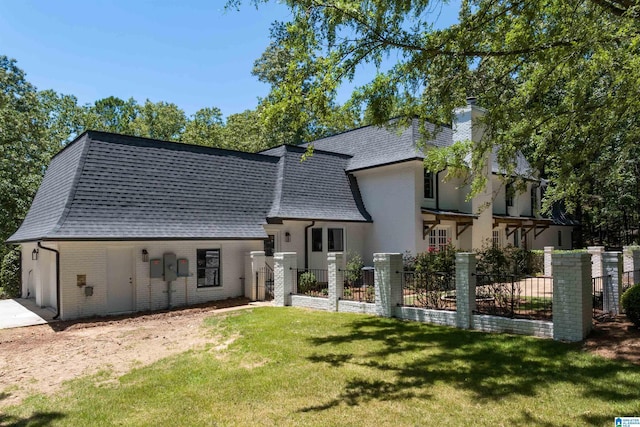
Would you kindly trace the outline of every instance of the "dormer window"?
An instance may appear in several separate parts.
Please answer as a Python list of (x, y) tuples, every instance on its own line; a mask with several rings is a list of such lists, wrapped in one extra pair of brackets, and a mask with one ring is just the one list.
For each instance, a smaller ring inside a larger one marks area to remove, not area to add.
[(538, 211), (538, 187), (534, 185), (532, 185), (531, 190), (531, 216), (534, 217), (537, 215)]
[(513, 207), (514, 203), (514, 195), (515, 191), (514, 187), (512, 183), (508, 182), (505, 187), (506, 199), (506, 206), (509, 207)]
[(424, 199), (434, 199), (435, 195), (435, 188), (434, 175), (431, 171), (424, 170)]

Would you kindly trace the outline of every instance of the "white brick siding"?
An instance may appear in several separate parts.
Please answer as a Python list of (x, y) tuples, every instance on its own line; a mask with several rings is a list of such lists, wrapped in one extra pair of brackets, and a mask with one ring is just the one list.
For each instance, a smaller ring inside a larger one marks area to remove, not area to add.
[(296, 307), (301, 307), (320, 310), (328, 310), (329, 303), (327, 298), (314, 297), (303, 295), (291, 295), (291, 306)]

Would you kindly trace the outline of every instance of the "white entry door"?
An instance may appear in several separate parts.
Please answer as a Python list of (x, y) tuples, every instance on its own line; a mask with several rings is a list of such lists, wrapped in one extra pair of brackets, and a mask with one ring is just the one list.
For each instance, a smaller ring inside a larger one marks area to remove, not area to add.
[(133, 311), (133, 293), (134, 289), (133, 282), (133, 257), (131, 248), (109, 248), (107, 251), (107, 295), (108, 313), (128, 312)]

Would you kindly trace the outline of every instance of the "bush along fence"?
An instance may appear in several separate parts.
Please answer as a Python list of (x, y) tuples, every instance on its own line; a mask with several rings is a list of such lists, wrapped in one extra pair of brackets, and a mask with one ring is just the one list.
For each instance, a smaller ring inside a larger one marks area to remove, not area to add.
[(315, 271), (306, 293), (300, 290), (301, 276), (312, 271), (297, 269), (297, 254), (292, 252), (276, 253), (274, 257), (274, 304), (278, 306), (297, 306), (331, 311), (364, 313), (491, 332), (504, 332), (531, 335), (565, 341), (582, 341), (591, 330), (594, 293), (592, 278), (594, 272), (606, 278), (599, 289), (603, 310), (615, 314), (620, 313), (620, 302), (625, 274), (633, 281), (640, 279), (640, 254), (640, 248), (631, 251), (632, 264), (627, 265), (627, 256), (620, 252), (599, 252), (597, 269), (593, 266), (591, 253), (584, 251), (550, 252), (550, 267), (553, 271), (553, 277), (528, 277), (488, 274), (476, 271), (476, 253), (455, 253), (455, 276), (446, 276), (436, 273), (405, 272), (401, 253), (374, 253), (373, 292), (367, 278), (357, 280), (348, 278), (344, 253), (328, 253), (327, 270)]

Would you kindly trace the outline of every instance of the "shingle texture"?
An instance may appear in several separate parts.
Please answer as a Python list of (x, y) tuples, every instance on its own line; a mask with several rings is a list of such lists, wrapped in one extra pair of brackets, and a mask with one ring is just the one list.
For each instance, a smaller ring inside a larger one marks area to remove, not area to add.
[(268, 154), (253, 154), (90, 131), (82, 135), (53, 158), (28, 214), (20, 228), (7, 242), (16, 242), (44, 239), (232, 239), (259, 239), (267, 237), (263, 227), (269, 217), (300, 219), (323, 219), (341, 221), (370, 221), (362, 205), (356, 183), (349, 178), (344, 169), (350, 157), (338, 154), (320, 153), (301, 164), (302, 148), (282, 147)]
[(281, 157), (274, 202), (268, 217), (282, 219), (314, 219), (352, 221), (370, 221), (371, 219), (362, 204), (356, 180), (345, 172), (346, 167), (351, 159), (351, 156), (315, 150), (314, 155), (301, 162), (301, 156), (306, 151), (303, 147), (284, 146), (270, 152)]
[[(423, 138), (418, 120), (414, 119), (411, 125), (403, 130), (372, 126), (368, 126), (321, 139), (313, 142), (314, 149), (346, 154), (353, 156), (346, 167), (346, 171), (352, 171), (415, 159), (420, 159), (424, 157), (419, 147)], [(441, 147), (451, 145), (452, 141), (452, 129), (443, 126), (434, 138), (423, 142), (427, 146)], [(434, 127), (430, 126), (427, 130), (432, 131)]]

